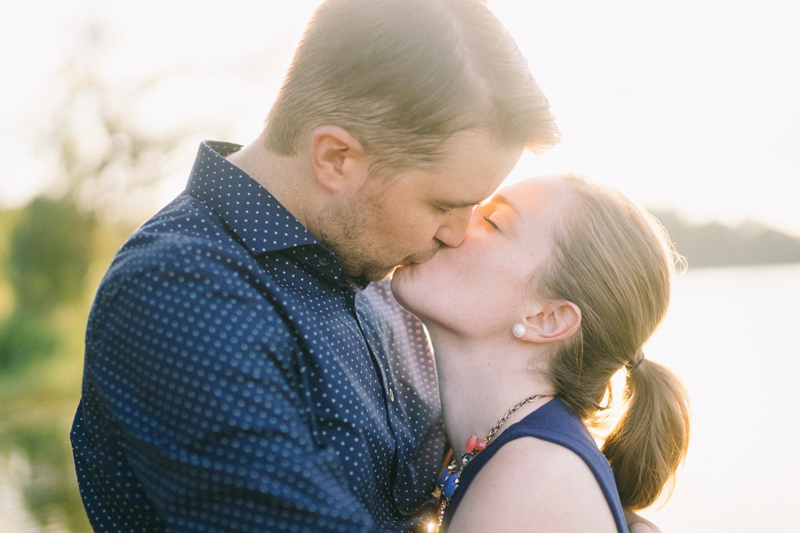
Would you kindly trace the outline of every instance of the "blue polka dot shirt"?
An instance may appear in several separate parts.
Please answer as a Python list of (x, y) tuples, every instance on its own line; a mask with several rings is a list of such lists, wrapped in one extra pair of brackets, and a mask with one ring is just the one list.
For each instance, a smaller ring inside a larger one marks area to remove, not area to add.
[(420, 524), (420, 509), (426, 507), (442, 457), (443, 439), (436, 375), (426, 335), (420, 323), (395, 303), (386, 283), (373, 283), (362, 291), (343, 280), (339, 261), (260, 185), (224, 158), (240, 146), (206, 141), (201, 146), (185, 192), (135, 232), (117, 254), (98, 290), (87, 326), (83, 393), (70, 434), (81, 495), (92, 526), (99, 532), (228, 531), (407, 531)]

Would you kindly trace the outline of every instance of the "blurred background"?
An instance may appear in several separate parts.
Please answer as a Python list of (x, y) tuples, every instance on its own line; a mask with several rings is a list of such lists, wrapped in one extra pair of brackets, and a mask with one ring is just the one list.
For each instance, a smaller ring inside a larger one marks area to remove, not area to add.
[[(693, 440), (670, 501), (644, 512), (666, 532), (795, 530), (800, 498), (800, 460), (794, 450), (798, 436), (800, 350), (793, 336), (800, 318), (800, 47), (800, 4), (786, 0), (689, 2), (489, 0), (489, 5), (513, 34), (553, 107), (564, 141), (546, 155), (525, 155), (509, 179), (571, 171), (617, 188), (658, 215), (690, 267), (676, 279), (672, 308), (663, 327), (646, 346), (647, 356), (673, 368), (683, 377), (693, 399)], [(316, 0), (233, 0), (228, 2), (194, 1), (2, 0), (0, 27), (0, 157), (0, 493), (0, 523), (4, 532), (90, 532), (77, 490), (68, 439), (69, 427), (80, 396), (84, 327), (94, 291), (115, 252), (134, 228), (182, 191), (201, 139), (248, 143), (258, 134)]]

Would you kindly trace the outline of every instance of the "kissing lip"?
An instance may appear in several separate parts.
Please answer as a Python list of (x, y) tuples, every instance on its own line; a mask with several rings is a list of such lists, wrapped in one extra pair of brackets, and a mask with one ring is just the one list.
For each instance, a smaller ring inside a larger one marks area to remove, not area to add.
[(434, 254), (431, 254), (424, 258), (420, 259), (412, 259), (405, 261), (400, 265), (402, 266), (414, 266), (422, 264), (426, 262), (432, 258)]
[(405, 260), (398, 264), (398, 268), (408, 268), (416, 266), (426, 261), (416, 260)]
[(429, 251), (425, 253), (412, 256), (408, 257), (403, 261), (397, 265), (403, 267), (418, 265), (426, 262), (433, 258), (440, 249), (440, 246), (436, 246), (436, 247)]
[(438, 246), (431, 251), (420, 257), (410, 259), (410, 262), (414, 264), (421, 264), (426, 262), (433, 258), (437, 253), (440, 248)]

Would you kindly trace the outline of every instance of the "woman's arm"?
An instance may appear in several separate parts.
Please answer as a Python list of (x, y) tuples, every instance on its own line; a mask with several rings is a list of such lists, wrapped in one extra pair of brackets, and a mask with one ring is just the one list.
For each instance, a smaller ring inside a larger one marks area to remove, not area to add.
[(481, 470), (469, 487), (460, 504), (448, 529), (448, 533), (462, 533), (494, 531), (530, 531), (533, 523), (537, 532), (558, 533), (616, 533), (617, 529), (612, 514), (599, 485), (590, 469), (580, 457), (564, 447), (532, 437), (524, 437), (504, 445)]

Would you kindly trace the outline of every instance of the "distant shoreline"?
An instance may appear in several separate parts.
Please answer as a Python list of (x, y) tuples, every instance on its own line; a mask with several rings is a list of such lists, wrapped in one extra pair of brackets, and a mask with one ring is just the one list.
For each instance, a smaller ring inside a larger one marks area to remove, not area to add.
[(748, 221), (736, 227), (727, 226), (716, 222), (701, 224), (693, 224), (676, 212), (655, 209), (650, 211), (666, 229), (675, 248), (686, 260), (688, 268), (701, 268), (735, 266), (761, 266), (800, 263), (800, 239), (753, 221)]

